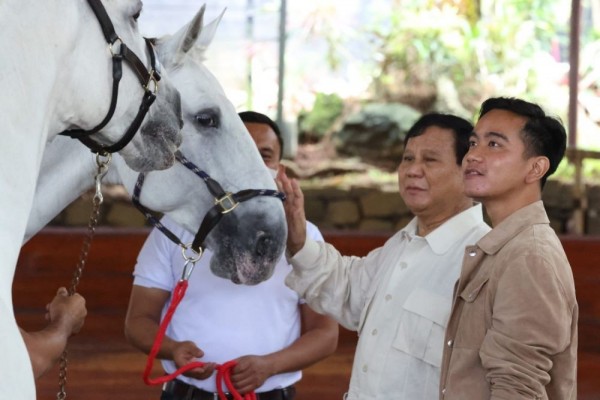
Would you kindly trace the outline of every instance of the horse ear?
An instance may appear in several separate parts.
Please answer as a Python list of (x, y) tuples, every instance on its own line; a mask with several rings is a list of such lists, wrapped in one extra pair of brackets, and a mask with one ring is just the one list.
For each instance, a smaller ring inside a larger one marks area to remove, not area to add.
[(197, 45), (197, 49), (203, 52), (208, 48), (214, 37), (219, 24), (227, 8), (224, 8), (220, 15), (208, 24), (202, 28), (199, 39)]
[(203, 30), (203, 19), (206, 5), (202, 5), (199, 11), (190, 22), (181, 28), (173, 36), (164, 36), (156, 40), (156, 47), (161, 61), (167, 68), (171, 68), (180, 64), (185, 55), (194, 45)]
[(182, 42), (179, 51), (183, 54), (188, 53), (190, 49), (194, 48), (194, 45), (204, 30), (203, 25), (203, 19), (206, 5), (204, 4), (199, 11), (188, 25)]

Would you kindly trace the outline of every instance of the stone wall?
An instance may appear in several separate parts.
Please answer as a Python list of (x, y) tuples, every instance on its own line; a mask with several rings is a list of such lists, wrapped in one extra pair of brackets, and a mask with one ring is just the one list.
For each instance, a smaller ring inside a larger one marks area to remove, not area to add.
[[(365, 231), (396, 231), (405, 225), (413, 217), (400, 197), (395, 186), (377, 187), (367, 184), (345, 187), (321, 185), (308, 183), (303, 185), (307, 218), (322, 229), (358, 230)], [(551, 179), (545, 186), (543, 198), (553, 227), (559, 234), (572, 233), (575, 199), (572, 185)], [(102, 207), (102, 212), (99, 225), (118, 227), (139, 227), (148, 225), (143, 216), (132, 206), (124, 189), (118, 186), (104, 188), (105, 201)], [(91, 194), (86, 194), (74, 202), (52, 221), (51, 225), (72, 226), (87, 226), (91, 206)], [(588, 186), (586, 195), (588, 207), (585, 232), (591, 235), (600, 235), (600, 186)]]
[[(307, 218), (323, 229), (349, 229), (369, 231), (396, 231), (404, 226), (413, 217), (400, 197), (396, 188), (353, 187), (345, 189), (326, 188), (304, 188), (305, 198), (305, 206)], [(556, 181), (548, 181), (544, 190), (543, 197), (552, 226), (558, 233), (571, 233), (572, 225), (574, 198), (572, 185)], [(600, 234), (600, 187), (591, 187), (588, 193), (590, 207), (587, 224), (591, 234)]]

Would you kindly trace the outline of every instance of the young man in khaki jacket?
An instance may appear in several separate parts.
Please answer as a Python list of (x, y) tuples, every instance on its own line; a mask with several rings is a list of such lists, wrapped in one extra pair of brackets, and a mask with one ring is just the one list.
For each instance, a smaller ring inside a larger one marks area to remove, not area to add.
[(567, 134), (560, 122), (546, 115), (539, 106), (514, 98), (493, 98), (484, 102), (470, 142), (470, 149), (463, 161), (465, 194), (482, 202), (492, 222), (493, 230), (465, 251), (463, 265), (446, 333), (441, 375), (440, 398), (462, 400), (507, 399), (576, 399), (577, 327), (578, 310), (571, 268), (558, 238), (550, 226), (541, 198), (542, 188), (546, 180), (556, 169), (565, 152)]

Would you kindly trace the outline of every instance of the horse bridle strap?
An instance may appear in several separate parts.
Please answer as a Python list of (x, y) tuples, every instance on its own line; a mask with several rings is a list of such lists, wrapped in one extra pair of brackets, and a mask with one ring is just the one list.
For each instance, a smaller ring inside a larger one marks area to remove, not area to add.
[(105, 8), (100, 0), (88, 0), (88, 2), (99, 22), (105, 38), (108, 43), (114, 43), (118, 38), (111, 20), (107, 13)]
[(195, 236), (191, 246), (185, 244), (172, 232), (167, 228), (152, 214), (150, 210), (141, 204), (139, 200), (143, 184), (145, 177), (145, 173), (139, 173), (132, 198), (133, 203), (144, 215), (151, 224), (158, 229), (173, 242), (183, 248), (190, 248), (196, 253), (200, 255), (204, 248), (204, 243), (208, 235), (221, 219), (226, 214), (232, 211), (241, 203), (258, 196), (263, 196), (276, 197), (283, 201), (285, 200), (285, 195), (279, 191), (267, 189), (245, 189), (235, 193), (228, 192), (224, 191), (220, 184), (206, 173), (189, 160), (182, 155), (178, 150), (175, 154), (178, 161), (197, 175), (204, 181), (208, 189), (215, 199), (215, 204), (206, 214)]
[[(70, 129), (59, 133), (79, 140), (92, 151), (96, 153), (111, 153), (119, 151), (130, 142), (139, 128), (150, 107), (155, 100), (159, 82), (161, 78), (154, 49), (150, 39), (144, 39), (150, 55), (151, 68), (149, 72), (139, 57), (125, 45), (115, 32), (114, 27), (102, 3), (98, 0), (87, 0), (99, 22), (111, 52), (113, 65), (112, 71), (113, 79), (111, 101), (108, 112), (102, 121), (95, 127), (89, 130), (79, 129)], [(101, 145), (89, 137), (98, 132), (106, 126), (113, 116), (117, 105), (119, 83), (122, 77), (122, 63), (123, 59), (127, 62), (140, 82), (144, 90), (144, 95), (136, 117), (120, 140), (111, 145)], [(119, 52), (115, 51), (113, 47), (119, 41)]]

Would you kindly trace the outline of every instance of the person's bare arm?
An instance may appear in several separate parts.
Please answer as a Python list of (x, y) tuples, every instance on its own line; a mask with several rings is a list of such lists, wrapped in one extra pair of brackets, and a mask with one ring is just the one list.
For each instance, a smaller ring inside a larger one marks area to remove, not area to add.
[(46, 307), (47, 310), (46, 317), (48, 324), (44, 329), (34, 332), (27, 332), (20, 328), (21, 333), (29, 354), (31, 360), (33, 372), (36, 379), (40, 377), (57, 363), (66, 346), (68, 338), (72, 335), (78, 332), (82, 328), (87, 312), (85, 305), (85, 299), (78, 294), (70, 296), (65, 288), (61, 287), (52, 301)]
[(247, 393), (260, 387), (267, 378), (274, 375), (303, 369), (332, 354), (337, 349), (338, 335), (338, 326), (337, 322), (310, 309), (307, 305), (303, 304), (300, 308), (302, 327), (302, 335), (288, 347), (277, 352), (262, 356), (248, 355), (236, 359), (238, 364), (233, 368), (232, 381), (237, 390), (241, 393)]
[[(160, 325), (162, 309), (170, 297), (170, 293), (164, 290), (133, 285), (128, 309), (125, 321), (125, 335), (128, 341), (135, 347), (147, 354), (151, 351), (157, 333)], [(201, 349), (191, 341), (175, 341), (165, 335), (156, 358), (162, 359), (173, 360), (178, 368), (196, 360), (204, 355)], [(183, 375), (198, 379), (206, 379), (214, 372), (215, 363), (207, 363), (204, 367), (192, 369)]]

